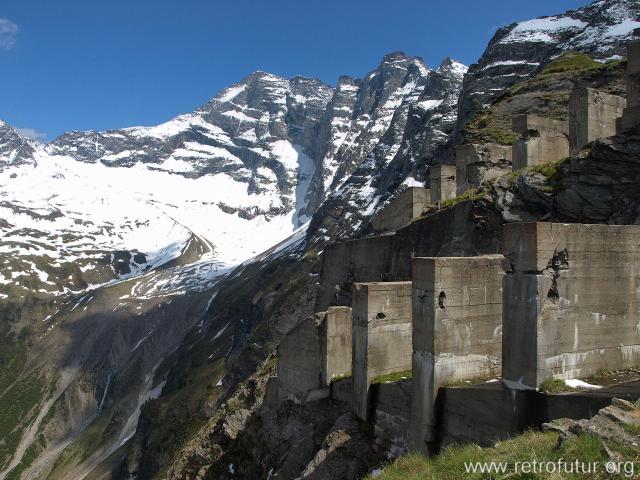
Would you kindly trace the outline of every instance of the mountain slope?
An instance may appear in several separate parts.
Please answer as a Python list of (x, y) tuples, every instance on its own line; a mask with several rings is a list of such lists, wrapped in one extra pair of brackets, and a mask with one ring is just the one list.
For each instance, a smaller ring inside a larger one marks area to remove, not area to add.
[(421, 60), (397, 53), (386, 56), (379, 68), (365, 77), (368, 82), (361, 84), (357, 94), (362, 105), (370, 105), (373, 110), (356, 118), (336, 154), (340, 164), (331, 186), (330, 194), (315, 214), (311, 222), (308, 237), (311, 244), (325, 240), (350, 237), (362, 232), (370, 217), (396, 192), (408, 186), (425, 185), (428, 181), (428, 166), (442, 163), (450, 157), (451, 141), (450, 135), (455, 125), (458, 100), (463, 77), (468, 67), (446, 58), (436, 70), (428, 69)]
[(477, 63), (471, 66), (464, 82), (458, 112), (457, 129), (459, 133), (476, 113), (487, 108), (514, 84), (527, 78), (543, 69), (546, 64), (564, 52), (577, 51), (585, 53), (599, 61), (619, 59), (625, 55), (625, 41), (633, 37), (634, 30), (640, 28), (640, 4), (634, 0), (599, 0), (578, 9), (568, 11), (562, 14), (524, 21), (500, 28), (495, 34)]

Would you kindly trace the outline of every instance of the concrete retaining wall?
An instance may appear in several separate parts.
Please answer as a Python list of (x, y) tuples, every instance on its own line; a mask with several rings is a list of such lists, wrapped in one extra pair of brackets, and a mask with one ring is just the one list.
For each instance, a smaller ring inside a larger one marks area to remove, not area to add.
[(570, 96), (569, 105), (569, 138), (571, 155), (577, 154), (584, 146), (598, 138), (603, 138), (615, 135), (616, 131), (616, 121), (621, 116), (627, 100), (619, 96), (607, 94), (591, 88), (582, 87), (574, 90)]
[(560, 160), (569, 156), (569, 127), (568, 122), (551, 119), (534, 115), (523, 114), (514, 116), (512, 120), (512, 129), (522, 137), (513, 144), (512, 156), (513, 162), (513, 170), (534, 166)]
[(278, 350), (278, 394), (279, 398), (303, 402), (328, 396), (329, 392), (328, 386), (333, 378), (351, 374), (351, 309), (347, 307), (331, 307), (326, 312), (318, 313), (304, 320), (287, 335), (280, 344)]
[(539, 223), (522, 223), (505, 225), (505, 253), (512, 270), (504, 277), (503, 324), (503, 377), (515, 388), (535, 388), (548, 378), (578, 378), (590, 376), (602, 369), (615, 369), (632, 367), (640, 362), (640, 247), (640, 226), (621, 226)]
[(435, 423), (434, 400), (440, 386), (452, 381), (500, 376), (501, 353), (502, 295), (502, 278), (504, 270), (504, 258), (500, 255), (473, 257), (413, 258), (413, 374), (412, 417), (410, 438), (411, 448), (424, 451), (435, 441)]
[(406, 371), (411, 369), (412, 337), (411, 312), (411, 282), (389, 282), (385, 283), (359, 283), (354, 285), (352, 348), (353, 406), (354, 412), (363, 420), (369, 419), (369, 394), (371, 381), (377, 376)]
[(534, 391), (515, 391), (502, 388), (498, 382), (467, 387), (443, 388), (439, 391), (437, 401), (437, 416), (438, 448), (452, 444), (475, 443), (488, 448), (496, 443), (522, 433), (528, 429), (541, 427), (543, 423), (560, 418), (580, 419), (593, 417), (602, 408), (610, 404), (613, 397), (635, 401), (640, 393), (640, 382), (634, 382), (593, 391), (579, 392), (564, 394), (546, 394)]
[(373, 218), (371, 222), (375, 232), (382, 233), (380, 232), (395, 231), (409, 223), (420, 216), (427, 205), (431, 203), (431, 190), (420, 187), (412, 187), (403, 191), (379, 212)]

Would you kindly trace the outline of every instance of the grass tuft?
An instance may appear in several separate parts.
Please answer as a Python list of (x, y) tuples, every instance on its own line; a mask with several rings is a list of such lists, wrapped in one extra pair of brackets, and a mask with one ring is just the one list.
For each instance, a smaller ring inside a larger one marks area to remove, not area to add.
[(412, 370), (394, 373), (382, 375), (377, 376), (373, 378), (371, 382), (372, 384), (393, 383), (413, 378), (412, 377)]
[[(385, 467), (381, 475), (374, 477), (368, 475), (367, 480), (445, 480), (468, 479), (472, 480), (499, 479), (599, 479), (618, 478), (604, 473), (604, 466), (610, 459), (607, 449), (625, 460), (638, 462), (640, 458), (640, 449), (624, 447), (588, 434), (584, 434), (560, 443), (558, 441), (558, 433), (552, 432), (529, 431), (521, 435), (499, 443), (493, 448), (482, 448), (475, 445), (458, 445), (445, 448), (440, 454), (430, 459), (418, 454), (409, 454), (398, 459), (393, 463)], [(534, 460), (541, 462), (557, 462), (561, 460), (567, 464), (577, 461), (585, 463), (596, 462), (603, 468), (596, 475), (546, 473), (528, 474), (515, 472), (516, 462), (530, 462)], [(467, 465), (477, 462), (505, 462), (508, 469), (503, 473), (484, 473), (467, 471)]]

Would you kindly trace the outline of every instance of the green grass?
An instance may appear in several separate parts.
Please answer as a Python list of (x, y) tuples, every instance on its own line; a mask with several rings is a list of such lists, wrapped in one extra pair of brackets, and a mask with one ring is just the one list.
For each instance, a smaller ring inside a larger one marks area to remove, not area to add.
[(565, 381), (558, 379), (551, 378), (542, 382), (539, 387), (539, 391), (546, 393), (552, 394), (573, 391), (574, 389), (566, 385)]
[(65, 473), (72, 469), (90, 456), (103, 442), (112, 418), (113, 411), (105, 411), (72, 443), (66, 448), (58, 458), (50, 475), (51, 478), (65, 478)]
[[(492, 448), (481, 448), (475, 445), (455, 446), (446, 448), (442, 453), (430, 459), (417, 454), (410, 454), (400, 458), (385, 468), (377, 480), (449, 480), (468, 479), (472, 480), (489, 479), (594, 479), (617, 478), (601, 472), (595, 475), (571, 474), (527, 474), (514, 472), (516, 462), (529, 462), (533, 460), (540, 462), (557, 462), (561, 459), (565, 462), (597, 462), (604, 471), (604, 464), (610, 459), (606, 449), (616, 452), (623, 460), (639, 462), (640, 458), (640, 449), (630, 449), (609, 442), (605, 445), (601, 439), (586, 434), (559, 444), (557, 433), (529, 431), (512, 439), (501, 442)], [(464, 462), (506, 462), (507, 468), (506, 473), (467, 473)], [(374, 479), (369, 475), (368, 480)]]
[(9, 389), (3, 391), (0, 400), (0, 465), (4, 464), (16, 450), (25, 428), (37, 415), (36, 407), (48, 391), (45, 384), (37, 373), (32, 373), (14, 382)]
[(377, 376), (372, 379), (371, 384), (393, 383), (407, 379), (412, 379), (412, 370), (382, 375)]
[(462, 194), (450, 199), (441, 202), (441, 207), (444, 209), (449, 208), (455, 205), (464, 201), (469, 201), (478, 200), (485, 197), (486, 193), (484, 189), (480, 188), (473, 188), (466, 191)]
[(603, 64), (595, 61), (593, 58), (586, 54), (574, 51), (564, 53), (550, 63), (542, 70), (541, 74), (545, 75), (557, 73), (576, 72), (580, 72), (588, 70), (601, 68)]
[(562, 166), (566, 164), (570, 159), (568, 157), (557, 161), (531, 167), (529, 171), (534, 173), (538, 173), (544, 176), (547, 180), (547, 185), (542, 189), (547, 193), (553, 194), (559, 191), (562, 186)]
[(496, 117), (491, 110), (479, 113), (477, 116), (470, 121), (466, 128), (468, 131), (473, 132), (477, 135), (482, 137), (486, 141), (509, 146), (520, 137), (509, 128), (504, 125)]

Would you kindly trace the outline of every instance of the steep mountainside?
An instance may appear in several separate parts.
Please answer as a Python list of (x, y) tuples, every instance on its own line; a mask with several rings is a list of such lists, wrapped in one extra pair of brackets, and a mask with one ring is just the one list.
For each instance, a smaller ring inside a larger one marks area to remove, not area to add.
[[(488, 138), (486, 125), (478, 127), (479, 116), (494, 116), (500, 125), (517, 109), (555, 109), (565, 101), (537, 101), (545, 91), (557, 88), (564, 95), (575, 83), (586, 82), (621, 94), (623, 43), (639, 25), (640, 5), (633, 0), (603, 0), (565, 14), (513, 24), (498, 31), (478, 63), (469, 68), (448, 58), (432, 70), (419, 58), (392, 52), (362, 80), (341, 76), (335, 89), (307, 78), (284, 79), (261, 71), (250, 75), (194, 111), (154, 127), (136, 127), (104, 132), (70, 132), (45, 145), (26, 138), (6, 124), (0, 126), (0, 479), (167, 478), (201, 478), (297, 476), (322, 479), (318, 465), (326, 455), (336, 476), (369, 468), (379, 458), (353, 423), (344, 419), (340, 407), (316, 410), (290, 406), (275, 413), (262, 407), (266, 377), (273, 372), (275, 347), (289, 330), (314, 311), (324, 246), (337, 240), (365, 235), (370, 217), (404, 187), (428, 183), (430, 166), (452, 161), (455, 142)], [(517, 179), (504, 179), (478, 194), (468, 216), (481, 224), (483, 212), (506, 220), (550, 218), (605, 222), (638, 221), (636, 174), (637, 141), (617, 140), (594, 147), (595, 164), (579, 158), (550, 172), (530, 172)], [(588, 53), (598, 61), (586, 60), (588, 68), (549, 72), (544, 69), (569, 49)], [(580, 175), (583, 170), (608, 187), (595, 187)], [(620, 172), (631, 181), (618, 188), (610, 185)], [(354, 449), (333, 447), (343, 439)]]
[(515, 83), (524, 80), (542, 69), (550, 61), (562, 53), (569, 51), (583, 52), (600, 61), (620, 59), (624, 54), (624, 41), (632, 36), (634, 30), (640, 28), (640, 4), (634, 0), (599, 0), (584, 7), (561, 14), (512, 24), (499, 29), (489, 43), (487, 48), (477, 63), (471, 66), (464, 82), (458, 112), (457, 129), (461, 131), (476, 112), (487, 108)]
[[(389, 97), (378, 114), (384, 121), (370, 124), (362, 131), (356, 121), (355, 130), (364, 141), (357, 142), (360, 149), (356, 156), (352, 157), (352, 147), (348, 143), (338, 150), (338, 154), (344, 155), (330, 195), (313, 217), (308, 234), (309, 244), (353, 236), (362, 231), (370, 217), (396, 192), (407, 186), (425, 185), (428, 181), (429, 165), (444, 163), (450, 155), (452, 145), (451, 136), (456, 120), (455, 111), (464, 74), (467, 69), (464, 65), (446, 58), (436, 70), (428, 69), (415, 58), (408, 68), (398, 66), (400, 59), (395, 55), (386, 57), (380, 68), (366, 77), (371, 82), (392, 72), (402, 80), (396, 80), (398, 92), (403, 94)], [(360, 91), (370, 92), (370, 87), (363, 85)], [(383, 85), (393, 85), (393, 81), (383, 81)], [(421, 75), (416, 78), (415, 71)], [(384, 63), (391, 63), (392, 68)]]

